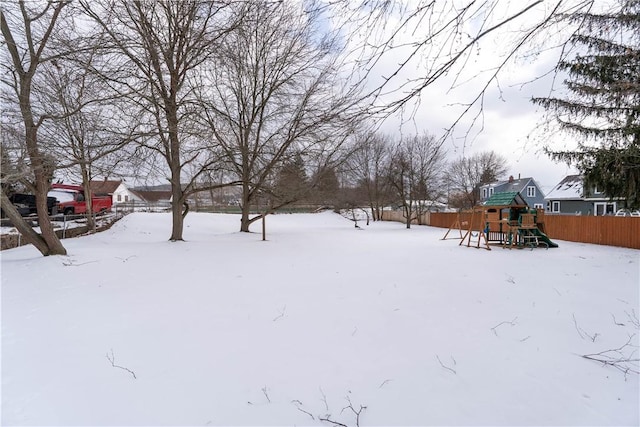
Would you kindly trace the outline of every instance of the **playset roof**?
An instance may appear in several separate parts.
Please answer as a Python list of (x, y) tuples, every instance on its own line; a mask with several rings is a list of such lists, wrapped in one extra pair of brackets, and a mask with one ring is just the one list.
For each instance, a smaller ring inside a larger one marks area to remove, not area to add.
[(500, 192), (493, 195), (486, 201), (484, 202), (484, 206), (528, 206), (527, 202), (523, 199), (522, 195), (518, 192)]

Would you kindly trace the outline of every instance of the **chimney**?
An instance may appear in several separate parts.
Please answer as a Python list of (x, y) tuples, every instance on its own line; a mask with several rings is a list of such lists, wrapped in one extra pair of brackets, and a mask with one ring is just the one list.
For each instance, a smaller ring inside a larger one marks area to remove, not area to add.
[(513, 175), (509, 176), (509, 183), (512, 183), (514, 181), (514, 177), (512, 176)]
[(518, 179), (521, 179), (520, 172), (518, 175)]

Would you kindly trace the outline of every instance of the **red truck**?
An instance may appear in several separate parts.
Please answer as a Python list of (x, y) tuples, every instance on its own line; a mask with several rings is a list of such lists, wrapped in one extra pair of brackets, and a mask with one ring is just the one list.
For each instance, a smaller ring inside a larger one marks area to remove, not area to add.
[[(82, 214), (86, 213), (86, 202), (83, 187), (78, 185), (60, 184), (52, 184), (51, 189), (47, 196), (55, 197), (58, 201), (58, 212), (61, 212), (65, 215), (78, 214)], [(92, 212), (98, 213), (110, 210), (112, 206), (112, 198), (108, 195), (98, 195), (91, 193), (92, 207)]]

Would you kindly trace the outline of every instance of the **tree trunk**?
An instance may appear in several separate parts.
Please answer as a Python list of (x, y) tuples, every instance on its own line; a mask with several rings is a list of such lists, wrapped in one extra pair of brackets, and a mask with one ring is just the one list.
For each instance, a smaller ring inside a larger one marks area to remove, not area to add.
[(405, 205), (404, 208), (404, 210), (406, 218), (406, 228), (409, 229), (411, 228), (411, 224), (412, 210), (409, 206)]
[(180, 155), (181, 148), (178, 130), (178, 113), (176, 99), (177, 90), (175, 81), (172, 77), (170, 96), (165, 101), (167, 111), (166, 115), (168, 124), (169, 150), (170, 154), (168, 158), (171, 171), (172, 201), (172, 233), (170, 239), (172, 241), (183, 241), (183, 230), (184, 224), (183, 205), (185, 201), (184, 193), (181, 182), (181, 174), (182, 168)]
[(172, 205), (172, 233), (170, 239), (172, 241), (183, 241), (183, 222), (184, 224), (182, 213), (182, 204), (173, 202)]
[[(25, 124), (26, 136), (26, 145), (30, 160), (34, 176), (35, 186), (35, 196), (38, 221), (41, 232), (41, 236), (47, 246), (47, 251), (42, 251), (36, 244), (36, 246), (44, 256), (53, 255), (67, 255), (66, 250), (56, 234), (48, 214), (47, 195), (50, 185), (50, 181), (53, 171), (49, 171), (49, 167), (46, 163), (43, 156), (38, 147), (37, 140), (37, 128), (33, 120), (30, 105), (23, 100), (29, 98), (23, 94), (22, 99), (23, 103), (21, 107)], [(27, 89), (23, 90), (28, 93)]]
[(46, 256), (50, 255), (49, 247), (41, 235), (35, 232), (31, 226), (24, 220), (18, 211), (8, 198), (8, 197), (3, 190), (1, 193), (1, 201), (2, 209), (7, 216), (26, 241), (32, 244), (40, 251), (42, 255)]
[(67, 252), (57, 235), (54, 229), (49, 216), (47, 201), (47, 194), (50, 186), (48, 179), (42, 177), (36, 180), (36, 194), (35, 194), (38, 222), (41, 232), (41, 234), (48, 247), (48, 254), (42, 254), (45, 255), (67, 255)]
[[(172, 169), (171, 187), (172, 193), (172, 200), (171, 204), (172, 210), (172, 233), (169, 241), (183, 241), (184, 219), (189, 210), (180, 180), (180, 176), (181, 168), (177, 154), (172, 157), (174, 163)], [(183, 211), (183, 205), (185, 208)]]
[(250, 190), (248, 183), (248, 179), (244, 176), (244, 181), (242, 185), (241, 213), (241, 223), (240, 232), (249, 232), (249, 227), (251, 223), (250, 218), (250, 205), (251, 201)]
[[(183, 206), (184, 202), (183, 197), (183, 192), (179, 180), (179, 174), (173, 176), (172, 178), (172, 233), (170, 239), (172, 241), (183, 241), (183, 229), (184, 225)], [(177, 184), (174, 180), (178, 180)]]
[(81, 163), (81, 169), (82, 181), (84, 192), (85, 202), (86, 208), (87, 226), (89, 231), (94, 232), (95, 230), (95, 218), (93, 214), (93, 204), (89, 173), (85, 165)]
[(251, 223), (249, 218), (250, 214), (250, 208), (249, 203), (243, 203), (241, 207), (241, 224), (240, 231), (243, 232), (249, 232), (249, 227)]

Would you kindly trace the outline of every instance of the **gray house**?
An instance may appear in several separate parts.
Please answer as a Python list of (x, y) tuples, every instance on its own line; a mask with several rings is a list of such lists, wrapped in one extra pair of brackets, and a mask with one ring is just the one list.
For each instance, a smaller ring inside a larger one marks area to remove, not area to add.
[(546, 212), (552, 214), (591, 215), (599, 216), (616, 214), (620, 199), (612, 199), (607, 196), (597, 188), (592, 188), (584, 189), (584, 181), (582, 175), (570, 175), (565, 177), (562, 181), (551, 190), (545, 199), (546, 201)]
[(486, 184), (480, 187), (480, 202), (483, 203), (496, 193), (511, 192), (516, 192), (520, 194), (528, 206), (539, 209), (544, 209), (545, 197), (539, 186), (532, 177), (515, 179), (511, 175), (507, 181), (499, 181)]

